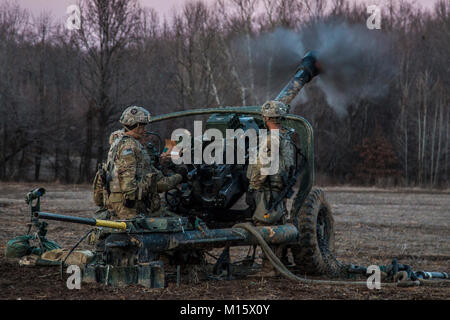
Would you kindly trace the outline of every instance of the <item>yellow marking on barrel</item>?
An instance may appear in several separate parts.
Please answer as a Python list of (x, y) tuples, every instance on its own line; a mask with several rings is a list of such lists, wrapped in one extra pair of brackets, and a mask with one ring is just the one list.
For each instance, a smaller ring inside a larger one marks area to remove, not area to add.
[(96, 220), (96, 226), (113, 228), (117, 229), (126, 230), (127, 226), (125, 222), (110, 221), (104, 220)]

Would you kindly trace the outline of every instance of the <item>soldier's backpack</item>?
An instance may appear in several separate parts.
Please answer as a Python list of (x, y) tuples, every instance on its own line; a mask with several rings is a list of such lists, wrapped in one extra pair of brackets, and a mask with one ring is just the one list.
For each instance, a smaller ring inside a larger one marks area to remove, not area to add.
[(93, 199), (95, 204), (100, 207), (106, 207), (106, 202), (108, 197), (110, 193), (109, 182), (112, 176), (112, 172), (114, 169), (114, 159), (120, 142), (124, 136), (120, 135), (113, 140), (111, 144), (111, 148), (108, 154), (108, 159), (106, 163), (102, 162), (99, 166), (93, 181)]

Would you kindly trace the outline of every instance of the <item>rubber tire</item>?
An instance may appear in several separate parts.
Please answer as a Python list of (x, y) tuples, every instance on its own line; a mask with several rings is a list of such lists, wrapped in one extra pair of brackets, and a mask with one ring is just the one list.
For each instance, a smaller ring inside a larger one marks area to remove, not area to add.
[[(292, 252), (296, 268), (301, 274), (316, 275), (321, 275), (325, 274), (330, 275), (338, 272), (338, 267), (334, 260), (329, 257), (329, 252), (334, 252), (334, 220), (330, 206), (326, 200), (324, 191), (320, 189), (313, 189), (310, 193), (296, 216), (295, 221), (300, 234), (299, 244), (290, 248)], [(319, 232), (318, 227), (319, 215), (321, 220), (326, 222), (319, 225), (324, 226), (322, 229), (322, 235), (326, 235), (324, 243), (328, 245), (328, 252), (321, 250), (319, 246)]]

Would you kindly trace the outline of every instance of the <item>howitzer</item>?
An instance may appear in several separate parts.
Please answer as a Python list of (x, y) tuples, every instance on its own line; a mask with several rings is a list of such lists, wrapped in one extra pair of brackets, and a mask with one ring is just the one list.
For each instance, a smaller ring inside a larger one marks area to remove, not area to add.
[[(190, 174), (189, 188), (177, 193), (181, 198), (180, 205), (175, 208), (177, 216), (155, 218), (140, 216), (130, 220), (114, 222), (121, 223), (121, 228), (111, 229), (112, 224), (93, 219), (77, 218), (50, 214), (39, 211), (37, 216), (42, 219), (51, 219), (97, 226), (103, 225), (110, 228), (103, 228), (98, 237), (95, 263), (85, 266), (83, 273), (83, 281), (118, 284), (137, 283), (150, 287), (161, 287), (165, 285), (165, 272), (174, 266), (181, 266), (188, 270), (193, 269), (188, 266), (206, 264), (205, 256), (211, 248), (217, 248), (246, 245), (253, 249), (253, 256), (245, 266), (252, 266), (255, 258), (256, 231), (259, 239), (272, 246), (282, 245), (291, 248), (293, 258), (300, 272), (311, 274), (324, 273), (333, 268), (332, 262), (324, 254), (329, 251), (322, 250), (325, 245), (333, 251), (334, 243), (334, 225), (330, 206), (326, 203), (323, 191), (317, 190), (311, 191), (314, 180), (313, 138), (312, 127), (306, 119), (298, 115), (286, 114), (282, 120), (282, 126), (291, 128), (297, 136), (297, 148), (303, 152), (305, 160), (297, 169), (294, 179), (290, 183), (286, 195), (291, 192), (293, 185), (300, 179), (299, 189), (295, 197), (291, 211), (292, 223), (274, 226), (258, 227), (251, 232), (244, 228), (231, 227), (237, 222), (249, 221), (247, 210), (231, 209), (247, 190), (246, 172), (247, 164), (202, 164), (189, 168)], [(243, 106), (188, 110), (151, 117), (150, 124), (177, 118), (204, 115), (210, 115), (205, 128), (215, 128), (223, 132), (227, 129), (259, 129), (264, 127), (260, 106)], [(310, 53), (305, 56), (294, 77), (276, 98), (288, 105), (304, 85), (317, 73), (314, 56)], [(232, 217), (232, 224), (224, 226), (221, 217)], [(299, 210), (306, 201), (309, 210)], [(231, 272), (241, 265), (234, 263)], [(317, 230), (315, 234), (310, 234), (310, 230)]]
[[(334, 241), (334, 222), (331, 209), (322, 190), (312, 188), (314, 180), (314, 145), (312, 127), (306, 119), (297, 115), (287, 114), (282, 119), (282, 126), (290, 128), (297, 134), (297, 149), (302, 151), (303, 162), (296, 166), (294, 178), (288, 181), (279, 201), (292, 193), (293, 186), (299, 181), (299, 189), (294, 198), (288, 223), (281, 225), (252, 227), (248, 224), (239, 224), (234, 227), (218, 227), (215, 220), (207, 221), (202, 219), (205, 212), (215, 218), (219, 215), (231, 215), (231, 208), (246, 191), (245, 176), (246, 164), (202, 164), (190, 169), (190, 186), (178, 194), (183, 198), (174, 215), (159, 217), (148, 217), (142, 214), (132, 219), (120, 221), (111, 221), (59, 215), (40, 211), (39, 199), (43, 194), (42, 188), (31, 192), (28, 197), (34, 222), (45, 219), (96, 226), (96, 233), (95, 262), (83, 266), (82, 281), (119, 285), (136, 283), (149, 287), (164, 287), (171, 269), (176, 266), (178, 282), (182, 270), (194, 271), (193, 266), (209, 266), (206, 253), (217, 260), (212, 272), (225, 268), (229, 274), (240, 267), (252, 267), (255, 261), (256, 245), (260, 245), (273, 263), (269, 245), (278, 249), (290, 248), (296, 270), (302, 274), (320, 274), (331, 273), (335, 276), (341, 270), (337, 260), (333, 259)], [(151, 123), (199, 115), (211, 115), (207, 122), (207, 127), (221, 130), (232, 129), (262, 128), (261, 106), (243, 106), (188, 110), (151, 117)], [(305, 83), (309, 82), (320, 71), (314, 53), (307, 53), (294, 76), (276, 99), (289, 105)], [(229, 247), (246, 245), (253, 249), (253, 255), (248, 254), (244, 261), (231, 263)], [(225, 247), (219, 258), (215, 258), (208, 250)], [(422, 272), (421, 277), (448, 277), (447, 273), (435, 274)], [(71, 250), (75, 248), (90, 233), (86, 233)], [(360, 272), (366, 269), (355, 267), (353, 272)], [(38, 199), (38, 205), (31, 206), (33, 199)], [(249, 221), (245, 215), (237, 216), (244, 221)], [(275, 261), (276, 267), (283, 263)]]

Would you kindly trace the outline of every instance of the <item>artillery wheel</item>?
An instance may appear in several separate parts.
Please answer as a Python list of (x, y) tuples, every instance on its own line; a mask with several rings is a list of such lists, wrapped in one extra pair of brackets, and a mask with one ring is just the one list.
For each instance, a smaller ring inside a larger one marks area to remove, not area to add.
[(334, 221), (330, 205), (326, 201), (324, 192), (320, 189), (313, 189), (308, 196), (300, 210), (296, 214), (294, 220), (300, 233), (299, 244), (291, 248), (294, 260), (298, 269), (302, 274), (317, 275), (323, 274), (336, 275), (339, 273), (339, 263), (336, 259), (333, 253), (334, 249)]

